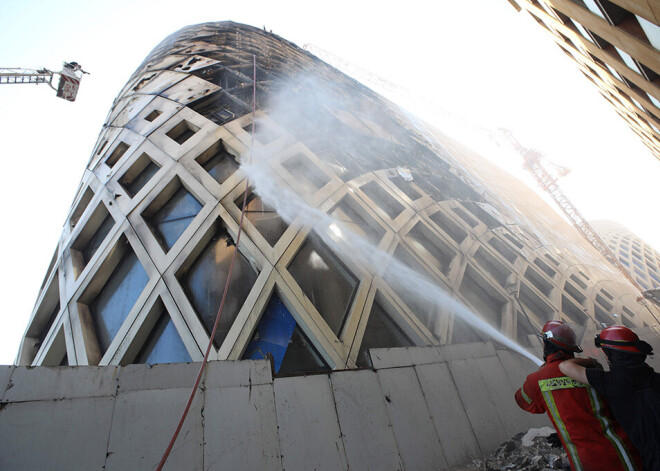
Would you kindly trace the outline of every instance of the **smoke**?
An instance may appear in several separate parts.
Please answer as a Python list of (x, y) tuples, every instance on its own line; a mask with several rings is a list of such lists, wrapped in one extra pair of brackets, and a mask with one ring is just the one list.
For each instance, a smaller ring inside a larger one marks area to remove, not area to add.
[[(253, 147), (250, 158), (244, 158), (241, 166), (255, 192), (289, 224), (295, 222), (310, 228), (336, 253), (342, 253), (374, 275), (385, 276), (387, 282), (396, 293), (405, 293), (405, 297), (415, 299), (426, 305), (435, 307), (434, 313), (452, 314), (493, 340), (507, 346), (537, 364), (542, 362), (524, 348), (477, 315), (424, 274), (417, 272), (354, 231), (342, 221), (308, 203), (315, 188), (323, 185), (315, 165), (305, 165), (305, 159), (299, 159), (295, 169), (286, 167), (302, 184), (296, 191), (279, 177), (277, 155), (262, 147)], [(382, 117), (383, 107), (376, 108), (371, 104), (375, 96), (364, 99), (364, 95), (355, 92), (355, 84), (345, 87), (313, 77), (305, 77), (283, 85), (271, 98), (266, 111), (271, 118), (299, 140), (314, 145), (324, 143), (327, 147), (325, 152), (315, 152), (342, 179), (353, 177), (355, 166), (347, 156), (359, 159), (358, 168), (374, 170), (389, 166), (396, 156), (391, 156), (393, 142), (401, 144), (411, 130), (391, 125), (400, 117)], [(413, 312), (433, 332), (431, 325), (438, 325), (437, 319), (424, 319), (429, 313)], [(263, 132), (266, 122), (259, 122), (258, 133)], [(353, 95), (350, 100), (345, 98), (350, 91)], [(338, 158), (338, 151), (344, 154)]]

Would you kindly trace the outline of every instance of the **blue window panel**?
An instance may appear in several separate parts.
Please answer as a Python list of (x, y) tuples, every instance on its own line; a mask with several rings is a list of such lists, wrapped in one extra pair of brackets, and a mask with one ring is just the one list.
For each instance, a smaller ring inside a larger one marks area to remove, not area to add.
[(117, 266), (99, 294), (90, 305), (93, 316), (95, 328), (101, 351), (105, 352), (116, 335), (127, 316), (148, 282), (148, 276), (134, 252), (130, 249)]
[(182, 186), (163, 207), (155, 214), (151, 217), (149, 221), (152, 226), (153, 230), (164, 250), (169, 251), (202, 208), (202, 205)]
[(269, 354), (273, 359), (274, 368), (276, 373), (287, 373), (325, 371), (330, 369), (300, 328), (291, 314), (275, 293), (268, 304), (253, 337), (244, 354), (243, 359), (265, 359)]
[(148, 364), (167, 363), (190, 362), (191, 358), (170, 316), (164, 311), (163, 311), (146, 341), (140, 352), (133, 363)]
[(295, 320), (276, 294), (274, 294), (268, 304), (251, 342), (248, 346), (244, 358), (247, 359), (265, 359), (267, 354), (271, 354), (273, 358), (275, 371), (279, 371), (294, 330), (297, 324)]

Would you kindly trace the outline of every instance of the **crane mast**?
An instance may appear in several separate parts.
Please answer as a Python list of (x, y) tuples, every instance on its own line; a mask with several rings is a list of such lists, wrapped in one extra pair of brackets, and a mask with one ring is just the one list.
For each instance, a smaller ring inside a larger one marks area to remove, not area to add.
[(544, 166), (542, 162), (543, 154), (535, 149), (530, 149), (521, 145), (509, 130), (499, 129), (500, 133), (504, 135), (512, 146), (524, 159), (524, 168), (532, 174), (537, 182), (553, 199), (572, 224), (595, 249), (601, 254), (629, 280), (631, 284), (641, 292), (643, 291), (635, 279), (631, 276), (596, 232), (563, 192), (557, 183), (558, 178), (551, 174)]

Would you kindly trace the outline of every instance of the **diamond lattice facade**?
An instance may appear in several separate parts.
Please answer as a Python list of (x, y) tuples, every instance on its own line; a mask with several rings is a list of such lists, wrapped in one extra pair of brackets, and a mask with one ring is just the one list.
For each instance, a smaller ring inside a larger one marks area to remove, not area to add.
[[(531, 338), (545, 321), (559, 317), (595, 328), (603, 324), (654, 325), (655, 308), (637, 303), (637, 293), (578, 233), (524, 186), (447, 136), (412, 120), (392, 104), (291, 43), (265, 31), (233, 23), (211, 23), (185, 28), (164, 40), (141, 65), (115, 100), (96, 144), (38, 298), (19, 353), (19, 365), (101, 365), (200, 361), (208, 343), (234, 249), (247, 178), (241, 167), (253, 153), (268, 157), (271, 180), (304, 200), (309, 207), (356, 233), (386, 258), (372, 266), (336, 248), (337, 235), (316, 233), (302, 216), (278, 214), (259, 187), (248, 187), (245, 219), (231, 285), (214, 343), (213, 359), (273, 358), (275, 372), (288, 373), (369, 366), (368, 348), (454, 344), (484, 340), (484, 336), (441, 304), (424, 301), (396, 281), (394, 260), (448, 291), (496, 329), (527, 347), (535, 346)], [(256, 99), (256, 134), (252, 137), (253, 92)], [(256, 80), (253, 84), (253, 54), (256, 59)]]

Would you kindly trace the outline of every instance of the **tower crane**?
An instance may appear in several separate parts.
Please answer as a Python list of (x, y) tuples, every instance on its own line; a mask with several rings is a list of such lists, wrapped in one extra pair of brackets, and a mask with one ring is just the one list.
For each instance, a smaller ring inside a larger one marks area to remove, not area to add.
[[(54, 72), (44, 68), (40, 69), (8, 68), (0, 68), (0, 85), (15, 84), (47, 84), (57, 92), (57, 97), (65, 99), (69, 101), (75, 101), (83, 74), (89, 74), (76, 62), (64, 62), (62, 70), (58, 72)], [(57, 89), (53, 84), (54, 75), (59, 75)]]

